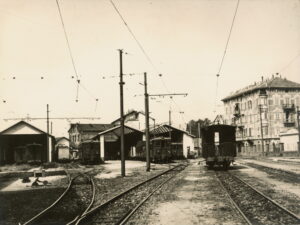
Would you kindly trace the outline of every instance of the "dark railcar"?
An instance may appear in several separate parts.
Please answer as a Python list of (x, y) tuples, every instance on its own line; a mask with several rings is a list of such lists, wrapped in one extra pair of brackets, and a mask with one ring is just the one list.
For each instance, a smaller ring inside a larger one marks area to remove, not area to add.
[(86, 164), (97, 164), (101, 163), (100, 153), (99, 148), (99, 142), (95, 141), (85, 141), (87, 142), (82, 142), (79, 147), (79, 158), (81, 163)]
[[(153, 162), (167, 162), (171, 161), (172, 157), (170, 138), (161, 137), (157, 137), (150, 140), (150, 160)], [(136, 149), (136, 157), (134, 158), (141, 160), (145, 160), (146, 158), (146, 152), (145, 141), (142, 141), (137, 144)]]
[(235, 126), (225, 125), (211, 125), (201, 129), (202, 145), (202, 155), (205, 159), (208, 166), (212, 168), (216, 165), (220, 165), (227, 169), (234, 160), (234, 157), (236, 157), (236, 147), (235, 130)]
[(153, 162), (167, 162), (171, 161), (172, 157), (171, 149), (170, 138), (158, 137), (153, 139), (152, 139), (150, 143), (150, 158), (151, 158)]

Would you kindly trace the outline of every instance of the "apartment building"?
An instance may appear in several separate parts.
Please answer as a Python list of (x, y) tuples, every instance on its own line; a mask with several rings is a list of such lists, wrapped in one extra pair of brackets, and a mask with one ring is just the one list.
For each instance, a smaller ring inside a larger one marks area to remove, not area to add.
[(238, 152), (243, 155), (254, 155), (267, 154), (271, 152), (277, 152), (284, 151), (284, 147), (282, 143), (280, 143), (280, 133), (284, 133), (291, 129), (294, 129), (298, 127), (296, 116), (297, 114), (297, 106), (300, 106), (300, 84), (288, 80), (277, 75), (264, 80), (262, 76), (262, 80), (237, 91), (222, 99), (225, 108), (224, 123), (234, 125), (238, 128), (236, 133)]

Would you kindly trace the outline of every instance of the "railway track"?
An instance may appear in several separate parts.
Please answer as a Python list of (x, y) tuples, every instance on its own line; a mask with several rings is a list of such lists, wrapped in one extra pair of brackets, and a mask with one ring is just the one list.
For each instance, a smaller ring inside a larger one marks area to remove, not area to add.
[(254, 163), (246, 162), (241, 163), (243, 164), (250, 167), (261, 170), (270, 174), (273, 175), (277, 176), (278, 175), (282, 176), (287, 180), (294, 182), (296, 182), (300, 183), (300, 178), (299, 174), (293, 172), (280, 169), (276, 168), (268, 167), (269, 166), (259, 165)]
[(125, 224), (130, 218), (139, 208), (148, 199), (163, 185), (184, 169), (188, 165), (178, 165), (145, 181), (142, 182), (114, 197), (100, 205), (93, 208), (81, 216), (74, 224), (78, 225), (79, 224)]
[(86, 174), (80, 174), (73, 177), (69, 176), (69, 183), (67, 187), (60, 197), (53, 203), (48, 207), (27, 221), (23, 223), (19, 223), (19, 225), (54, 225), (71, 224), (79, 218), (91, 208), (94, 202), (95, 194), (95, 184), (92, 178)]
[(227, 193), (231, 200), (233, 204), (237, 209), (247, 224), (264, 225), (272, 225), (276, 224), (289, 225), (300, 224), (300, 218), (296, 215), (282, 206), (271, 199), (247, 183), (231, 173), (227, 171), (216, 171), (216, 175), (219, 180), (221, 185)]

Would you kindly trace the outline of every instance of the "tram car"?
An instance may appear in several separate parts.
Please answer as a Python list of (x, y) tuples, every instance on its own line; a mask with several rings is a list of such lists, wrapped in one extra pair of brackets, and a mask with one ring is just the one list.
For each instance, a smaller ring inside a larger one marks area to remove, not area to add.
[(172, 159), (172, 154), (171, 147), (170, 138), (162, 137), (156, 137), (158, 138), (153, 138), (150, 143), (150, 158), (151, 158), (153, 162), (170, 162)]
[(236, 149), (235, 126), (225, 125), (219, 124), (217, 125), (213, 125), (207, 126), (201, 129), (202, 147), (202, 155), (205, 160), (207, 165), (210, 169), (217, 165), (221, 166), (226, 170), (234, 160), (234, 157), (236, 157)]
[[(159, 163), (166, 162), (170, 162), (172, 159), (172, 154), (171, 149), (170, 138), (161, 137), (157, 137), (150, 140), (150, 161)], [(141, 160), (146, 160), (146, 150), (145, 141), (144, 141), (137, 143), (136, 150), (136, 154), (135, 158)]]
[(84, 164), (97, 164), (101, 163), (99, 148), (99, 142), (90, 140), (89, 141), (85, 141), (80, 144), (79, 147), (79, 158), (81, 163)]

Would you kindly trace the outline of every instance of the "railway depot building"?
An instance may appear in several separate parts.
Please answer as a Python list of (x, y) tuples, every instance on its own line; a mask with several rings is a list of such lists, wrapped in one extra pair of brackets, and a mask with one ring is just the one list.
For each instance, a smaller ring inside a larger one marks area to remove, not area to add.
[[(89, 143), (95, 143), (94, 145), (97, 150), (102, 161), (109, 160), (117, 160), (121, 159), (120, 153), (121, 139), (121, 126), (119, 125), (106, 130), (96, 135)], [(142, 141), (144, 133), (134, 128), (124, 125), (124, 150), (126, 159), (133, 158), (136, 153), (136, 147), (137, 143)]]
[[(174, 127), (170, 125), (161, 125), (150, 131), (150, 141), (152, 142), (159, 143), (158, 140), (165, 140), (169, 139), (169, 141), (165, 142), (164, 146), (155, 146), (154, 144), (153, 148), (157, 147), (162, 148), (169, 148), (171, 152), (172, 157), (175, 159), (185, 158), (189, 158), (190, 156), (194, 155), (195, 152), (194, 147), (194, 138), (196, 137), (183, 130)], [(170, 146), (165, 146), (165, 145), (169, 145)]]
[[(36, 127), (24, 121), (21, 121), (6, 129), (0, 133), (0, 164), (24, 163), (31, 162), (52, 162), (53, 154), (55, 139), (52, 135), (50, 135)], [(47, 152), (47, 135), (48, 137), (48, 141), (49, 147)]]
[[(280, 137), (289, 132), (298, 128), (297, 119), (297, 106), (300, 106), (300, 84), (288, 80), (279, 76), (273, 76), (272, 78), (264, 80), (262, 76), (262, 81), (250, 85), (243, 89), (239, 90), (223, 99), (225, 113), (223, 117), (225, 124), (236, 125), (236, 136), (238, 153), (244, 155), (260, 155), (264, 154), (271, 155), (271, 154), (278, 155), (284, 154), (290, 151), (297, 153), (297, 147), (292, 150), (286, 146), (280, 138)], [(297, 145), (298, 138), (294, 141), (296, 147)]]

